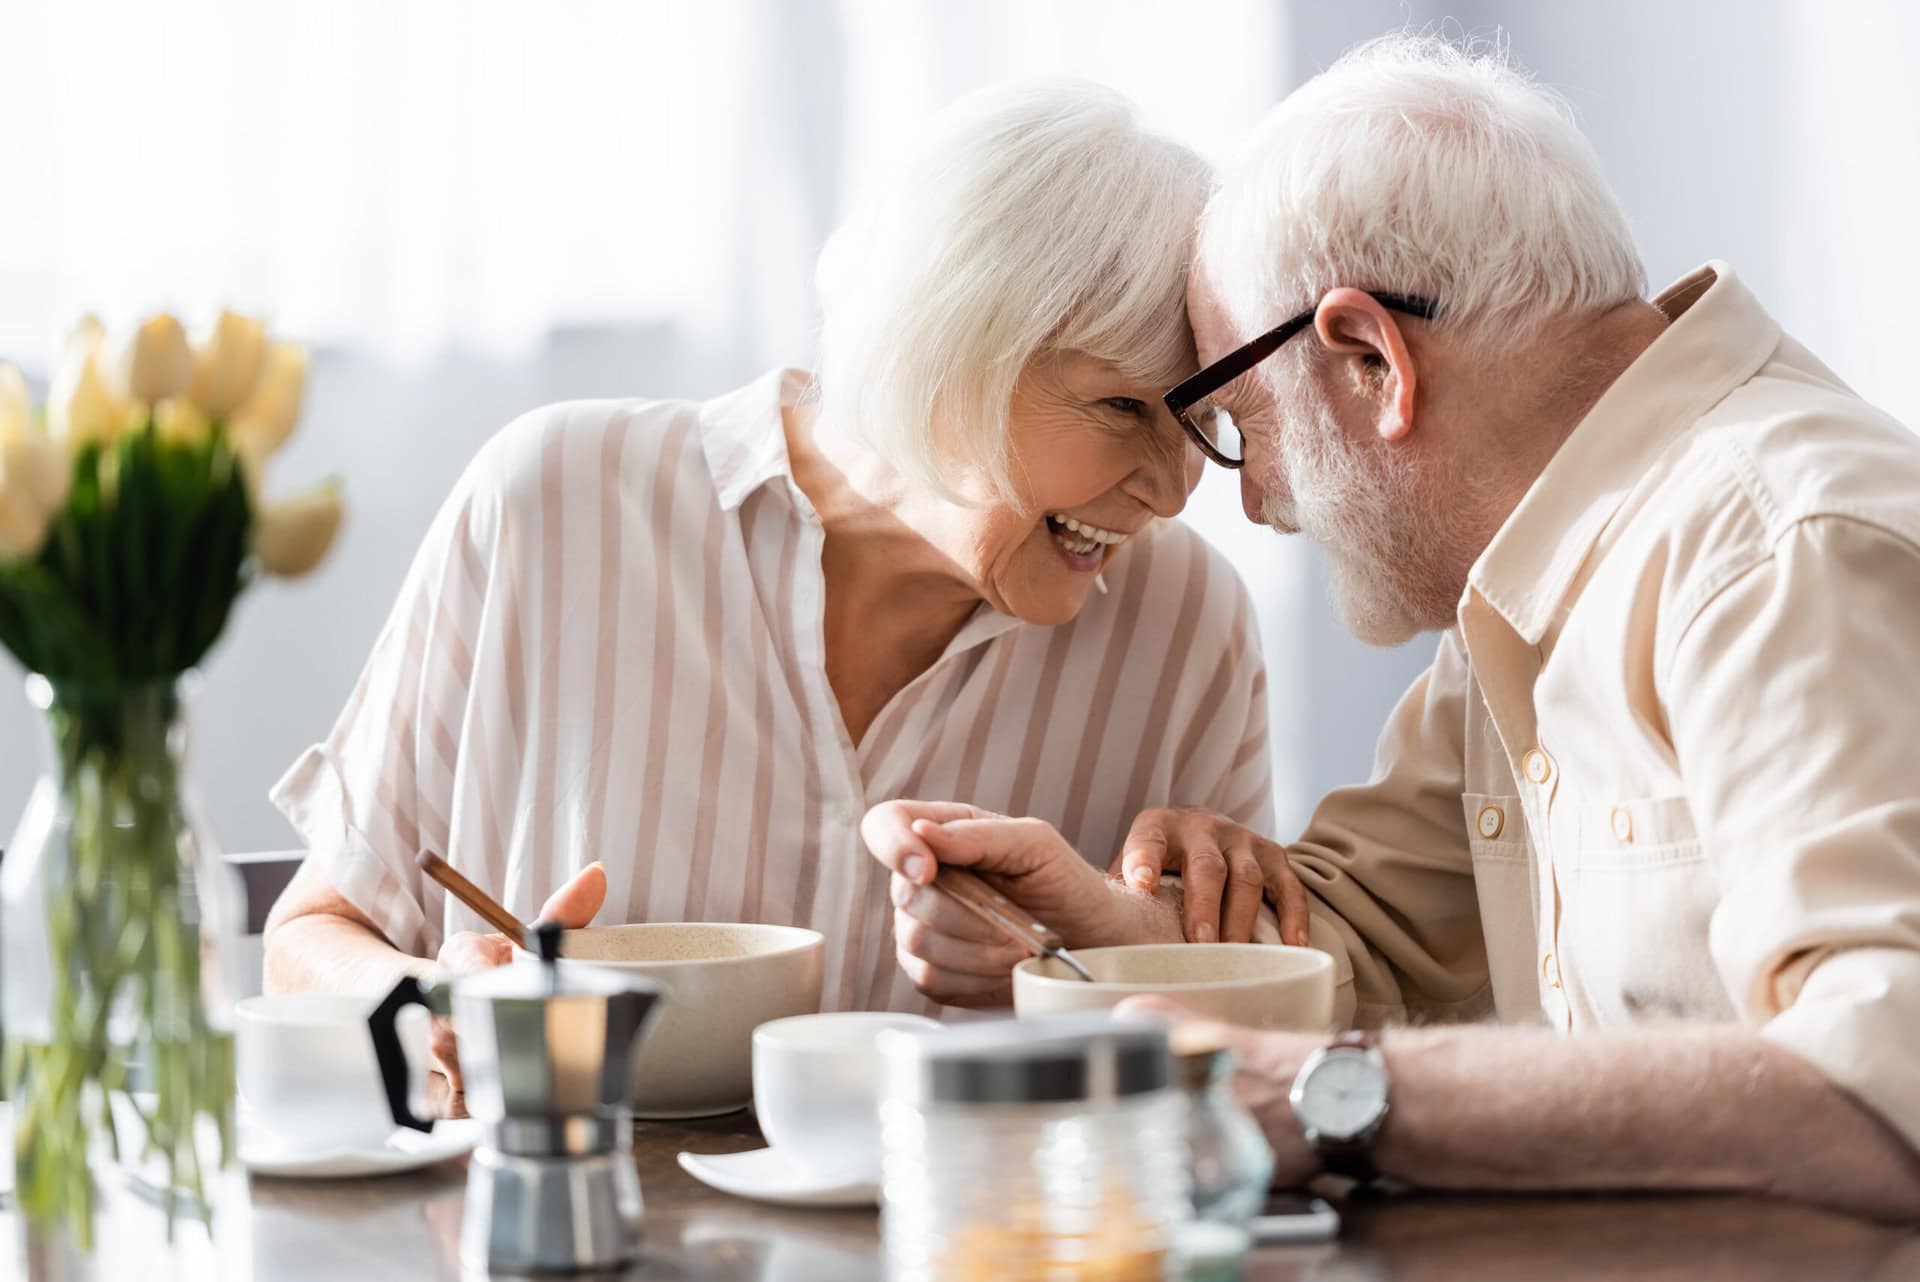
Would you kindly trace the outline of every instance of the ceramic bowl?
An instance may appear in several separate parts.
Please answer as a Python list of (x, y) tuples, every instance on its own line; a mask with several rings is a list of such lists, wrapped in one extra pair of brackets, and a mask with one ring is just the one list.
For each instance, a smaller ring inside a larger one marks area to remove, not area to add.
[[(752, 1096), (752, 1036), (755, 1028), (769, 1021), (819, 1011), (822, 993), (825, 943), (821, 933), (801, 928), (758, 924), (698, 923), (649, 923), (576, 929), (561, 936), (561, 964), (586, 964), (644, 976), (661, 987), (664, 999), (634, 1058), (631, 1081), (635, 1116), (653, 1119), (697, 1117), (731, 1112), (746, 1107)], [(523, 954), (519, 965), (539, 964)]]
[(1172, 999), (1203, 1016), (1239, 1025), (1327, 1032), (1333, 1020), (1333, 959), (1329, 954), (1309, 948), (1259, 944), (1167, 944), (1075, 949), (1074, 954), (1096, 978), (1092, 984), (1078, 978), (1061, 963), (1040, 957), (1017, 964), (1013, 973), (1016, 1014), (1034, 1016), (1111, 1008), (1130, 995), (1154, 995)]

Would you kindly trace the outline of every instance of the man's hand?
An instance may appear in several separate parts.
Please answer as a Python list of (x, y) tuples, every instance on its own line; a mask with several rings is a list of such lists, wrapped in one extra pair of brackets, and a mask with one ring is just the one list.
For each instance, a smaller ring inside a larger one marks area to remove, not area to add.
[[(605, 902), (607, 879), (603, 863), (595, 860), (552, 893), (535, 920), (552, 920), (569, 929), (587, 926)], [(516, 942), (503, 933), (457, 932), (444, 941), (434, 964), (442, 976), (457, 976), (501, 966), (511, 962)], [(445, 1075), (453, 1092), (464, 1089), (458, 1063), (455, 1031), (450, 1019), (436, 1017), (433, 1021), (432, 1055), (434, 1069)]]
[(895, 908), (896, 951), (901, 967), (921, 993), (942, 1004), (983, 1007), (1005, 1006), (1010, 1003), (1012, 967), (1029, 955), (1023, 946), (930, 886), (940, 863), (971, 869), (1026, 912), (1058, 933), (1070, 948), (1125, 942), (1165, 942), (1177, 939), (1178, 927), (1165, 908), (1101, 874), (1043, 820), (1010, 818), (959, 803), (891, 801), (872, 808), (861, 823), (862, 836), (873, 855), (892, 871), (890, 891)]
[(1148, 1017), (1185, 1029), (1190, 1026), (1196, 1036), (1224, 1045), (1232, 1052), (1233, 1072), (1231, 1090), (1256, 1118), (1275, 1156), (1273, 1184), (1281, 1189), (1302, 1186), (1322, 1171), (1319, 1156), (1306, 1141), (1292, 1110), (1288, 1093), (1304, 1061), (1327, 1043), (1325, 1036), (1281, 1031), (1268, 1031), (1218, 1023), (1184, 1008), (1174, 999), (1153, 996), (1128, 998), (1117, 1007), (1116, 1014)]
[(1183, 876), (1185, 937), (1192, 942), (1249, 942), (1263, 896), (1275, 906), (1283, 943), (1304, 946), (1310, 941), (1306, 894), (1290, 864), (1284, 848), (1211, 811), (1200, 808), (1151, 809), (1139, 814), (1111, 871), (1141, 893), (1156, 892), (1163, 871)]

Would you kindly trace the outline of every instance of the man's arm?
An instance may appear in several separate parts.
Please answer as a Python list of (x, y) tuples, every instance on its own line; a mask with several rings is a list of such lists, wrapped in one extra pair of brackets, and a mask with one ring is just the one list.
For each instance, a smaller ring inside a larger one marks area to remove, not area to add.
[[(1604, 1190), (1724, 1191), (1779, 1196), (1891, 1220), (1920, 1221), (1920, 1161), (1898, 1136), (1801, 1058), (1744, 1029), (1717, 1027), (1622, 1030), (1567, 1039), (1548, 1032), (1467, 1027), (1389, 1030), (1380, 1040), (1391, 1082), (1390, 1111), (1373, 1147), (1374, 1164), (1385, 1174), (1427, 1188), (1543, 1191)], [(1277, 1180), (1302, 1183), (1319, 1171), (1288, 1103), (1287, 1092), (1305, 1059), (1325, 1042), (1320, 1037), (1225, 1029), (1238, 1058), (1237, 1088), (1253, 1109), (1278, 1156)], [(1137, 1007), (1177, 1014), (1168, 1002), (1139, 1001)]]
[(1199, 926), (1219, 923), (1221, 938), (1240, 940), (1253, 916), (1245, 889), (1263, 883), (1289, 943), (1299, 938), (1292, 904), (1305, 904), (1308, 942), (1335, 955), (1337, 1017), (1364, 1026), (1400, 1021), (1472, 1018), (1491, 1007), (1489, 978), (1469, 841), (1462, 805), (1469, 672), (1460, 636), (1452, 630), (1442, 636), (1434, 662), (1401, 699), (1380, 736), (1373, 778), (1364, 785), (1333, 791), (1319, 804), (1303, 836), (1287, 850), (1205, 811), (1150, 811), (1140, 817), (1115, 868), (1136, 890), (1153, 891), (1163, 868), (1186, 876), (1186, 936), (1206, 940)]

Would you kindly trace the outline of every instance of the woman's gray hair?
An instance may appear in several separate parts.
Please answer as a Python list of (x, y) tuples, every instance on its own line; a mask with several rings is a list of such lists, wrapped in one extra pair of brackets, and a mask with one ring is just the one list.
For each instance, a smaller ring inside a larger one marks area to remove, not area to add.
[(1360, 45), (1286, 98), (1265, 120), (1204, 214), (1201, 255), (1239, 329), (1258, 334), (1340, 286), (1426, 296), (1442, 306), (1441, 319), (1469, 341), (1509, 342), (1527, 336), (1551, 314), (1605, 308), (1641, 296), (1646, 277), (1626, 220), (1565, 102), (1510, 65), (1502, 46), (1458, 43), (1433, 35), (1395, 34)]
[(983, 498), (966, 481), (980, 477), (998, 499), (1012, 491), (1006, 423), (1015, 382), (1036, 355), (1071, 350), (1104, 359), (1155, 387), (1168, 387), (1195, 368), (1195, 353), (1184, 301), (1194, 226), (1210, 188), (1210, 169), (1192, 150), (1141, 129), (1131, 103), (1109, 88), (1069, 80), (996, 85), (970, 94), (936, 114), (922, 142), (858, 204), (824, 247), (816, 273), (823, 314), (820, 393), (823, 417), (865, 440), (907, 477), (951, 498)]

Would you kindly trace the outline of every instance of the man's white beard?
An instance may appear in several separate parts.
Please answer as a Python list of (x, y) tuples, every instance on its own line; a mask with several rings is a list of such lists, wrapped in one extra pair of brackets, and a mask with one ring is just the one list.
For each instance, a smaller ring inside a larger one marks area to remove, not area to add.
[[(1282, 396), (1290, 412), (1280, 431), (1279, 449), (1292, 497), (1291, 505), (1271, 495), (1263, 501), (1263, 518), (1278, 529), (1297, 528), (1320, 544), (1329, 556), (1336, 607), (1349, 631), (1365, 643), (1381, 646), (1401, 645), (1424, 629), (1443, 625), (1451, 616), (1450, 608), (1419, 600), (1406, 584), (1420, 582), (1422, 565), (1436, 551), (1421, 526), (1424, 497), (1415, 474), (1384, 451), (1366, 452), (1348, 446), (1328, 402), (1303, 378)], [(1417, 595), (1433, 598), (1431, 588)]]

